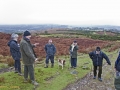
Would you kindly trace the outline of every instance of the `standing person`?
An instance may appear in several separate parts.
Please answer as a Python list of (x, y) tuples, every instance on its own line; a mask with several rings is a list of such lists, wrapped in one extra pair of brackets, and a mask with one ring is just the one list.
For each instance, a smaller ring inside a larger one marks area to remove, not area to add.
[(70, 47), (69, 50), (70, 50), (70, 54), (71, 58), (70, 56), (71, 60), (71, 68), (74, 68), (74, 70), (77, 66), (77, 52), (78, 48), (77, 41), (74, 41)]
[(48, 68), (49, 60), (50, 58), (51, 62), (51, 66), (53, 69), (54, 65), (54, 56), (56, 52), (56, 48), (55, 47), (53, 43), (52, 45), (52, 40), (51, 39), (47, 42), (49, 43), (45, 45), (46, 59), (45, 63), (46, 63), (45, 69), (46, 68)]
[(120, 51), (119, 54), (116, 61), (115, 60), (115, 64), (116, 76), (114, 82), (115, 88), (116, 90), (120, 90)]
[(30, 79), (32, 82), (32, 84), (37, 85), (39, 84), (35, 81), (34, 74), (34, 70), (33, 66), (34, 62), (38, 59), (37, 58), (33, 49), (33, 46), (34, 48), (37, 44), (38, 46), (38, 43), (36, 43), (32, 45), (30, 41), (31, 35), (32, 34), (28, 31), (25, 31), (23, 35), (23, 38), (20, 43), (20, 48), (23, 62), (24, 66), (24, 78), (26, 83), (28, 79), (28, 73), (30, 77)]
[(93, 79), (96, 79), (97, 71), (97, 67), (99, 67), (98, 78), (99, 81), (102, 81), (101, 75), (102, 73), (102, 68), (103, 58), (106, 60), (109, 65), (111, 65), (111, 63), (107, 55), (101, 51), (100, 47), (96, 47), (96, 50), (92, 52), (89, 53), (89, 57), (92, 59), (94, 70), (94, 75)]
[(120, 51), (116, 61), (115, 60), (115, 64), (116, 76), (120, 76)]
[(22, 75), (21, 72), (21, 68), (20, 57), (21, 59), (20, 47), (17, 41), (18, 41), (18, 36), (19, 38), (18, 34), (13, 33), (11, 36), (11, 39), (8, 43), (9, 48), (10, 46), (10, 52), (15, 62), (14, 61), (15, 73), (19, 73), (17, 74)]

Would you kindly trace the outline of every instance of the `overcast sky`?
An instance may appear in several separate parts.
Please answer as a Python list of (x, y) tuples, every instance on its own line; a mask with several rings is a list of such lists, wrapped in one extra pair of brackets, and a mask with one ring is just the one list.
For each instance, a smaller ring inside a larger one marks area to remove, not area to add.
[(116, 25), (120, 25), (120, 0), (0, 0), (0, 24), (61, 24), (78, 25)]

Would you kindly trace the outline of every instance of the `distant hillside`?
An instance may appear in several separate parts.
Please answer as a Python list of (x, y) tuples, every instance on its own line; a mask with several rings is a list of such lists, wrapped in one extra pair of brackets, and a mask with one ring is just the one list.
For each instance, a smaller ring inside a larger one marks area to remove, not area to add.
[[(34, 31), (32, 32), (42, 31), (46, 31), (46, 30), (50, 32), (54, 32), (56, 30), (60, 30), (58, 31), (63, 30), (84, 30), (99, 31), (104, 31), (105, 29), (105, 31), (120, 32), (120, 26), (116, 26), (106, 25), (102, 25), (88, 26), (76, 26), (64, 25), (50, 24), (30, 24), (26, 25), (24, 24), (22, 25), (0, 25), (0, 32), (10, 33), (14, 33), (12, 32), (17, 33), (21, 33), (25, 31), (25, 30)], [(50, 30), (52, 31), (49, 31)]]
[(24, 30), (35, 31), (40, 31), (49, 29), (58, 28), (67, 28), (68, 26), (67, 25), (63, 25), (51, 24), (39, 24), (41, 25), (34, 24), (36, 25), (32, 24), (34, 25), (30, 24), (32, 25), (0, 25), (0, 32), (10, 33), (14, 33), (12, 32), (16, 33), (20, 33), (26, 31)]

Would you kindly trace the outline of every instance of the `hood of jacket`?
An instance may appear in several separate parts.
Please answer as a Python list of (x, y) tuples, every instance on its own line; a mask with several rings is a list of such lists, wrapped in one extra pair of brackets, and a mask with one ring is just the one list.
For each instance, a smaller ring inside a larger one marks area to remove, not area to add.
[(10, 40), (7, 45), (10, 47), (10, 44), (13, 42), (17, 43), (18, 42), (14, 40)]

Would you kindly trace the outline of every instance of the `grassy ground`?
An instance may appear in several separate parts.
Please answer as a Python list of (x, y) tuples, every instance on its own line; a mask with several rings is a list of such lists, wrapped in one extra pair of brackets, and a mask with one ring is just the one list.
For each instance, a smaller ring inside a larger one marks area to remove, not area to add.
[(80, 35), (76, 35), (72, 34), (74, 35), (63, 33), (65, 34), (50, 34), (46, 35), (48, 34), (44, 35), (38, 35), (41, 37), (48, 37), (61, 38), (86, 38), (86, 36)]
[[(35, 67), (35, 77), (37, 82), (41, 84), (39, 85), (41, 86), (35, 87), (30, 82), (26, 83), (23, 82), (24, 80), (23, 76), (20, 76), (16, 74), (13, 72), (9, 72), (1, 74), (0, 75), (0, 90), (34, 90), (32, 89), (39, 90), (61, 90), (66, 87), (69, 83), (72, 83), (78, 79), (84, 77), (89, 71), (90, 73), (91, 67), (91, 61), (88, 57), (88, 55), (83, 55), (85, 56), (78, 56), (78, 65), (77, 69), (73, 69), (69, 68), (70, 66), (69, 59), (67, 56), (66, 60), (66, 64), (63, 70), (60, 68), (58, 68), (57, 60), (55, 58), (55, 64), (54, 68), (51, 68), (49, 65), (49, 68), (44, 68), (44, 63), (40, 64), (36, 64)], [(84, 63), (86, 67), (89, 67), (88, 70), (84, 70), (80, 67), (84, 66)], [(59, 57), (62, 58), (66, 58), (64, 57)], [(75, 74), (72, 73), (76, 72), (75, 73)]]
[[(44, 63), (39, 64), (35, 64), (35, 75), (36, 81), (41, 85), (37, 87), (36, 87), (29, 82), (27, 83), (22, 82), (24, 81), (24, 80), (23, 76), (20, 76), (16, 74), (13, 72), (9, 72), (1, 74), (0, 75), (0, 90), (61, 90), (67, 86), (68, 84), (73, 83), (79, 79), (84, 77), (86, 74), (92, 70), (92, 64), (91, 60), (87, 54), (83, 54), (85, 55), (78, 55), (78, 67), (75, 69), (68, 68), (70, 67), (70, 65), (69, 56), (63, 57), (65, 56), (61, 57), (58, 58), (62, 58), (66, 59), (66, 64), (63, 70), (60, 68), (58, 68), (57, 59), (56, 57), (55, 60), (55, 64), (54, 68), (51, 68), (49, 64), (49, 68), (44, 68)], [(110, 54), (112, 53), (107, 53), (107, 55)], [(23, 66), (22, 69), (23, 71)]]
[(0, 63), (0, 69), (4, 68), (8, 68), (9, 67), (8, 64)]
[(78, 81), (73, 84), (71, 84), (66, 88), (63, 90), (115, 90), (114, 85), (114, 79), (115, 75), (114, 64), (116, 59), (118, 55), (119, 54), (115, 51), (114, 53), (109, 53), (108, 55), (110, 59), (111, 63), (111, 66), (107, 64), (105, 60), (104, 59), (104, 64), (102, 68), (103, 68), (102, 72), (103, 70), (102, 77), (103, 81), (101, 82), (96, 78), (97, 79), (93, 79), (93, 72), (90, 72), (87, 76), (82, 79)]

